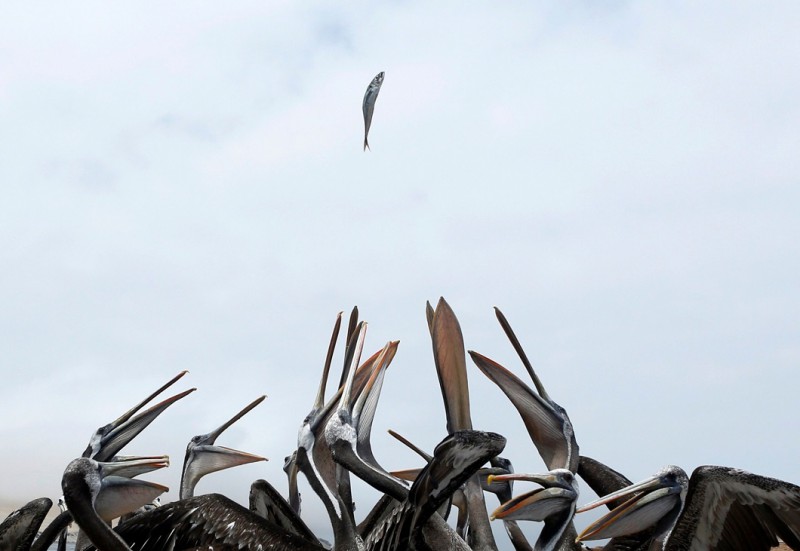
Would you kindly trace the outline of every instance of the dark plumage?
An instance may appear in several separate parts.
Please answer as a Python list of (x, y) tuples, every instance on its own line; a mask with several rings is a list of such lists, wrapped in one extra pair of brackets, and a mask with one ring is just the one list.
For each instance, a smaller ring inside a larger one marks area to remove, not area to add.
[(30, 549), (39, 528), (52, 505), (52, 501), (48, 498), (40, 498), (31, 501), (22, 507), (14, 511), (0, 523), (0, 550), (26, 550)]
[(664, 551), (699, 549), (713, 551), (765, 551), (778, 545), (778, 537), (794, 549), (800, 549), (800, 487), (790, 483), (728, 467), (708, 466), (697, 467), (689, 479), (680, 467), (668, 466), (652, 477), (604, 497), (580, 508), (579, 512), (585, 511), (611, 500), (628, 497), (624, 504), (593, 523), (578, 537), (583, 540), (600, 539), (627, 534), (648, 527), (654, 527), (656, 540), (662, 542)]

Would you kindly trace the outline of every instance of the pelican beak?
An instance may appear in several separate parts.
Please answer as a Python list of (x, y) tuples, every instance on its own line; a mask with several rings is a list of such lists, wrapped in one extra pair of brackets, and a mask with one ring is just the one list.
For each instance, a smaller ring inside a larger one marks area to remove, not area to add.
[(490, 485), (500, 482), (507, 482), (517, 480), (528, 481), (538, 483), (543, 486), (548, 487), (560, 484), (560, 480), (556, 475), (551, 473), (537, 474), (513, 473), (504, 473), (500, 474), (489, 474), (487, 477), (487, 484)]
[(525, 474), (512, 473), (501, 475), (490, 475), (487, 480), (489, 486), (498, 482), (509, 482), (515, 480), (524, 480), (538, 483), (545, 486), (515, 497), (498, 507), (491, 515), (491, 519), (542, 521), (553, 514), (560, 513), (573, 507), (578, 495), (571, 487), (565, 487), (563, 481), (556, 475), (550, 473), (529, 475)]
[(162, 468), (168, 467), (170, 463), (168, 454), (159, 456), (129, 456), (117, 457), (115, 461), (104, 463), (104, 473), (110, 475), (131, 478)]
[(466, 357), (463, 337), (459, 323), (452, 309), (444, 298), (440, 298), (434, 311), (428, 303), (426, 310), (432, 339), (434, 360), (444, 402), (448, 433), (452, 433), (458, 430), (471, 429), (472, 425), (470, 412), (469, 391), (466, 367)]
[(588, 511), (622, 497), (625, 497), (638, 492), (646, 492), (661, 487), (659, 478), (654, 476), (632, 485), (628, 486), (617, 491), (606, 495), (594, 501), (580, 507), (576, 510), (576, 514)]
[(129, 421), (134, 415), (138, 411), (157, 396), (188, 373), (185, 369), (138, 404), (110, 423), (97, 429), (90, 439), (87, 449), (83, 452), (83, 457), (90, 457), (99, 461), (103, 459), (108, 459), (115, 454), (110, 454), (102, 458), (96, 457), (102, 451), (103, 441), (107, 439), (110, 433)]
[[(384, 375), (396, 353), (400, 341), (391, 341), (368, 363), (372, 368), (371, 373), (360, 392), (353, 409), (353, 414), (354, 420), (359, 429), (366, 428), (371, 428), (382, 386)], [(359, 430), (360, 434), (364, 430)], [(365, 431), (368, 435), (369, 430)]]
[(152, 502), (155, 498), (168, 491), (167, 487), (159, 484), (142, 480), (110, 475), (103, 478), (101, 489), (95, 501), (95, 509), (100, 517), (107, 522), (132, 512)]
[(422, 470), (422, 468), (417, 468), (413, 469), (408, 469), (395, 471), (391, 471), (390, 474), (395, 477), (402, 480), (408, 481), (413, 483), (417, 478)]
[(507, 469), (495, 467), (490, 467), (486, 468), (482, 468), (478, 471), (478, 475), (483, 491), (494, 493), (498, 495), (509, 492), (512, 490), (511, 482), (496, 477), (511, 474)]
[(162, 401), (136, 416), (128, 418), (101, 438), (98, 451), (93, 458), (98, 461), (106, 461), (111, 458), (134, 438), (171, 405), (196, 390), (192, 388)]
[(589, 525), (576, 538), (576, 542), (610, 538), (633, 534), (651, 526), (680, 505), (682, 486), (675, 484), (667, 484), (658, 476), (654, 476), (601, 498), (577, 509), (578, 514), (623, 497), (630, 496), (629, 499)]
[(549, 469), (566, 468), (575, 472), (578, 466), (578, 448), (570, 420), (563, 408), (558, 409), (548, 402), (502, 365), (474, 351), (470, 351), (470, 356), (479, 369), (504, 392), (517, 410), (533, 442)]
[(169, 457), (165, 455), (161, 456), (140, 457), (130, 456), (120, 460), (109, 462), (99, 462), (102, 472), (102, 477), (114, 476), (130, 478), (139, 474), (167, 467), (169, 466)]
[(318, 390), (318, 393), (311, 411), (320, 410), (324, 404), (324, 397), (336, 342), (340, 330), (343, 312), (339, 312), (335, 323), (327, 354), (322, 376)]
[(493, 511), (489, 518), (493, 520), (497, 519), (510, 520), (525, 520), (542, 521), (553, 514), (561, 512), (574, 501), (574, 494), (563, 488), (541, 488), (520, 495), (505, 503)]
[(195, 448), (194, 462), (186, 469), (198, 473), (197, 479), (207, 474), (237, 466), (260, 461), (267, 461), (268, 459), (262, 456), (226, 447), (213, 445), (202, 445)]
[(265, 457), (225, 447), (213, 445), (199, 445), (194, 447), (185, 463), (182, 483), (182, 487), (187, 487), (193, 488), (201, 478), (207, 474), (241, 465), (262, 461), (268, 461)]
[(266, 396), (262, 395), (244, 408), (225, 423), (213, 431), (201, 437), (201, 441), (206, 444), (214, 444), (217, 438), (234, 423), (240, 419), (246, 414), (262, 402), (263, 402)]

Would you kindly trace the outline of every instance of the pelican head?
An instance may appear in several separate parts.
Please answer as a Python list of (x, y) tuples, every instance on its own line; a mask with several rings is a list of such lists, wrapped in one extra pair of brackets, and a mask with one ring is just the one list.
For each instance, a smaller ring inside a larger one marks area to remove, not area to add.
[(97, 461), (108, 461), (172, 404), (194, 391), (194, 388), (168, 398), (137, 415), (135, 414), (162, 392), (185, 375), (189, 371), (182, 371), (161, 387), (141, 402), (110, 423), (99, 428), (92, 435), (83, 456), (91, 458)]
[(518, 474), (490, 475), (487, 481), (489, 485), (516, 480), (536, 482), (542, 487), (515, 497), (498, 507), (491, 515), (491, 519), (544, 521), (545, 525), (536, 544), (536, 550), (551, 551), (560, 548), (565, 533), (570, 525), (575, 512), (579, 491), (578, 484), (574, 474), (568, 469), (558, 468), (543, 474)]
[(266, 461), (265, 457), (221, 446), (215, 444), (217, 438), (228, 428), (264, 400), (266, 396), (261, 396), (255, 400), (225, 423), (213, 431), (206, 434), (194, 436), (187, 445), (182, 476), (180, 495), (181, 499), (192, 497), (196, 485), (202, 476), (221, 470), (258, 461)]
[(487, 484), (492, 485), (498, 482), (507, 482), (518, 480), (536, 482), (543, 487), (517, 496), (498, 507), (492, 514), (492, 519), (523, 520), (543, 521), (555, 514), (560, 514), (566, 511), (574, 512), (579, 494), (578, 484), (574, 474), (566, 469), (556, 469), (543, 474), (531, 474), (513, 473), (497, 475), (490, 475), (487, 480)]
[(588, 526), (578, 537), (576, 541), (589, 541), (633, 534), (655, 526), (655, 535), (657, 539), (663, 539), (674, 523), (682, 507), (688, 486), (688, 477), (682, 469), (671, 464), (645, 480), (612, 493), (579, 508), (576, 512), (581, 513), (619, 498), (631, 496), (626, 501)]

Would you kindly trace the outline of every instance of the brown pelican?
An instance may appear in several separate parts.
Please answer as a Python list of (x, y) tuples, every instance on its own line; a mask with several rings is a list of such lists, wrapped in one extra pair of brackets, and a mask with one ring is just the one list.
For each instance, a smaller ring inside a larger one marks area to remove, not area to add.
[[(338, 408), (326, 425), (325, 436), (334, 461), (386, 495), (357, 530), (366, 549), (467, 549), (466, 545), (434, 512), (466, 481), (474, 478), (474, 474), (481, 464), (501, 451), (506, 441), (499, 435), (468, 430), (454, 432), (439, 445), (429, 463), (417, 476), (410, 490), (382, 469), (370, 454), (364, 453), (362, 445), (366, 446), (380, 388), (379, 382), (395, 351), (397, 342), (390, 342), (378, 356), (371, 375), (358, 398), (351, 400), (354, 363), (349, 372)], [(361, 325), (356, 350), (360, 351), (365, 326)], [(349, 496), (349, 484), (339, 486), (339, 492)], [(346, 479), (340, 475), (340, 482)]]
[[(83, 457), (74, 460), (68, 465), (62, 478), (62, 489), (64, 493), (64, 500), (75, 521), (96, 547), (105, 551), (125, 551), (129, 549), (123, 540), (112, 531), (100, 512), (105, 508), (98, 501), (105, 481), (110, 478), (115, 479), (113, 483), (121, 485), (141, 486), (141, 481), (120, 477), (113, 477), (115, 473), (130, 467), (123, 462), (110, 462), (102, 463), (90, 458)], [(152, 485), (160, 488), (161, 492), (166, 491), (167, 487)]]
[(431, 462), (426, 465), (416, 479), (402, 505), (385, 524), (372, 531), (365, 541), (366, 549), (462, 549), (466, 551), (474, 548), (465, 544), (444, 522), (439, 515), (434, 514), (441, 505), (447, 501), (456, 490), (475, 477), (477, 470), (492, 457), (500, 454), (505, 446), (505, 438), (497, 434), (471, 430), (461, 430), (448, 435), (436, 448)]
[(345, 356), (349, 363), (347, 371), (349, 375), (345, 388), (332, 400), (322, 408), (306, 417), (299, 431), (296, 458), (298, 468), (306, 477), (312, 488), (322, 501), (330, 519), (334, 534), (334, 549), (350, 550), (358, 548), (358, 537), (355, 520), (353, 514), (348, 473), (339, 465), (335, 464), (323, 433), (328, 430), (328, 420), (338, 418), (334, 410), (339, 400), (349, 401), (353, 378), (362, 352), (366, 328), (365, 323), (359, 323), (357, 330), (357, 338), (355, 343)]
[[(466, 368), (466, 357), (463, 337), (459, 323), (452, 309), (441, 296), (434, 310), (428, 302), (426, 306), (426, 314), (432, 341), (434, 360), (444, 402), (448, 432), (472, 429), (469, 400), (469, 392)], [(497, 547), (490, 527), (481, 485), (477, 477), (467, 481), (463, 489), (468, 513), (468, 524), (467, 541), (471, 547), (477, 551), (491, 550), (496, 551)]]
[[(163, 485), (133, 478), (138, 475), (169, 466), (168, 456), (154, 456), (152, 457), (127, 457), (119, 461), (99, 463), (101, 470), (100, 488), (93, 502), (94, 509), (99, 517), (106, 523), (110, 525), (113, 520), (130, 514), (151, 503), (169, 489)], [(83, 530), (79, 530), (75, 548), (80, 550), (88, 545), (87, 535)]]
[[(550, 514), (559, 513), (545, 522), (545, 532), (541, 535), (537, 544), (541, 548), (547, 545), (568, 549), (581, 549), (579, 545), (571, 543), (576, 535), (571, 521), (576, 507), (565, 497), (570, 496), (577, 500), (577, 485), (571, 493), (574, 476), (568, 480), (562, 469), (573, 474), (580, 473), (598, 495), (605, 495), (631, 483), (625, 477), (599, 462), (579, 455), (579, 449), (572, 424), (565, 409), (549, 396), (506, 318), (500, 310), (495, 308), (496, 317), (533, 381), (536, 391), (529, 387), (511, 372), (496, 362), (476, 352), (470, 351), (470, 355), (479, 369), (503, 391), (518, 411), (535, 446), (550, 472), (545, 475), (513, 475), (496, 477), (492, 480), (533, 479), (545, 485), (553, 485), (566, 493), (558, 500), (551, 499), (552, 492), (535, 491), (517, 497), (497, 509), (494, 517), (505, 520), (511, 519), (542, 520), (544, 510)], [(650, 539), (648, 533), (641, 533), (633, 537), (615, 543), (637, 547)], [(508, 508), (513, 508), (514, 515), (502, 514)], [(525, 509), (530, 506), (532, 510), (526, 515)], [(533, 494), (537, 495), (536, 500), (529, 500)]]
[[(334, 549), (356, 549), (364, 545), (376, 545), (383, 540), (373, 532), (383, 533), (381, 517), (378, 513), (360, 527), (356, 525), (353, 515), (350, 479), (351, 472), (400, 503), (406, 500), (409, 491), (404, 485), (381, 468), (373, 456), (369, 443), (369, 436), (384, 373), (395, 354), (398, 342), (391, 342), (357, 369), (363, 348), (367, 325), (363, 322), (356, 325), (345, 355), (348, 364), (344, 384), (332, 401), (320, 411), (321, 415), (315, 415), (305, 420), (298, 437), (297, 464), (325, 505), (334, 531)], [(399, 517), (395, 507), (383, 500), (379, 509), (387, 514), (392, 511), (394, 523)], [(332, 484), (327, 482), (320, 466), (329, 469), (332, 464), (333, 469), (328, 471), (328, 479), (333, 474)], [(360, 372), (364, 373), (361, 383), (355, 383)]]
[(398, 341), (388, 342), (373, 363), (372, 373), (357, 398), (352, 397), (354, 374), (352, 370), (348, 377), (338, 407), (325, 426), (325, 438), (334, 461), (378, 490), (401, 501), (406, 496), (407, 490), (399, 481), (384, 470), (377, 462), (373, 455), (370, 443), (370, 433), (385, 372), (394, 356), (397, 348)]
[[(361, 323), (358, 328), (358, 337), (353, 348), (354, 356), (345, 381), (338, 407), (325, 425), (325, 438), (333, 458), (337, 465), (337, 495), (349, 496), (349, 479), (346, 472), (351, 472), (397, 502), (399, 507), (382, 499), (377, 508), (380, 512), (361, 525), (357, 531), (367, 549), (439, 548), (445, 540), (450, 548), (459, 545), (460, 540), (438, 516), (431, 517), (436, 509), (465, 481), (471, 478), (480, 464), (472, 465), (472, 454), (477, 453), (481, 457), (500, 442), (506, 443), (499, 435), (469, 431), (456, 431), (438, 447), (428, 467), (417, 478), (410, 490), (378, 465), (369, 448), (369, 435), (384, 373), (396, 351), (397, 342), (389, 342), (374, 360), (371, 375), (356, 398), (354, 392), (355, 367), (362, 348), (366, 325)], [(429, 519), (433, 521), (423, 536), (422, 532)]]
[[(511, 481), (495, 479), (497, 475), (513, 473), (513, 466), (508, 459), (497, 456), (490, 459), (491, 467), (478, 469), (477, 475), (482, 487), (483, 491), (495, 494), (502, 504), (512, 499), (512, 485)], [(532, 549), (515, 521), (504, 519), (504, 526), (516, 551), (528, 551)], [(452, 504), (458, 508), (458, 515), (456, 527), (456, 532), (460, 535), (465, 533), (468, 518), (467, 514), (466, 499), (463, 493), (459, 488), (453, 495)], [(428, 463), (431, 461), (432, 457), (407, 439), (393, 430), (388, 430), (389, 434), (410, 448)], [(401, 479), (413, 482), (420, 473), (421, 469), (415, 468), (398, 471), (392, 471), (392, 475)], [(448, 511), (444, 510), (442, 515), (446, 520)], [(487, 480), (493, 477), (492, 481)]]
[[(506, 474), (489, 476), (488, 482), (492, 484), (502, 481), (524, 480), (538, 483), (543, 487), (516, 496), (503, 504), (492, 513), (492, 518), (505, 520), (510, 519), (540, 521), (544, 522), (544, 527), (534, 547), (536, 551), (568, 550), (577, 551), (587, 549), (574, 540), (575, 536), (572, 524), (579, 492), (576, 478), (571, 471), (564, 469), (555, 469), (545, 474)], [(630, 482), (623, 476), (599, 462), (588, 457), (581, 457), (580, 473), (582, 478), (591, 480), (590, 486), (599, 494), (603, 495), (609, 493), (608, 489), (629, 486)], [(614, 537), (603, 549), (620, 551), (625, 550), (644, 550), (649, 549), (654, 537), (654, 530), (646, 528), (627, 535)], [(610, 508), (622, 501), (612, 498), (606, 501)]]
[[(118, 452), (134, 438), (171, 405), (197, 389), (192, 388), (169, 398), (136, 415), (139, 410), (161, 393), (184, 376), (189, 371), (182, 371), (153, 393), (114, 421), (97, 429), (91, 437), (83, 456), (100, 461), (107, 461), (115, 457)], [(44, 551), (68, 527), (72, 520), (71, 512), (67, 510), (60, 513), (45, 529), (31, 547), (31, 551)], [(124, 502), (131, 503), (120, 489), (127, 489), (124, 484), (116, 486), (114, 490), (109, 490), (111, 483), (99, 487), (98, 492), (110, 492), (105, 498), (101, 497), (101, 506), (106, 498), (112, 504), (120, 499)], [(168, 461), (165, 455), (153, 458), (117, 457), (115, 458), (122, 461), (134, 459), (146, 459)], [(139, 475), (149, 468), (135, 463), (128, 463), (128, 468), (139, 469)], [(146, 493), (156, 491), (152, 488), (145, 489), (140, 486), (140, 490)], [(131, 470), (123, 476), (129, 477), (136, 476)], [(115, 498), (112, 494), (117, 494)]]
[[(321, 380), (315, 401), (310, 412), (302, 422), (298, 435), (298, 449), (286, 458), (284, 468), (289, 479), (289, 501), (296, 512), (300, 512), (300, 497), (297, 491), (298, 455), (301, 439), (305, 444), (307, 453), (318, 478), (323, 482), (330, 492), (335, 492), (337, 484), (335, 472), (336, 468), (325, 438), (317, 438), (316, 433), (324, 430), (335, 411), (344, 390), (344, 385), (349, 367), (352, 362), (358, 338), (358, 311), (354, 307), (349, 324), (344, 359), (344, 367), (338, 390), (327, 403), (324, 396), (336, 341), (341, 324), (341, 311), (338, 315), (330, 342)], [(378, 354), (376, 353), (359, 367), (354, 376), (352, 394), (357, 396), (366, 383)]]
[(267, 461), (264, 457), (225, 447), (215, 445), (216, 440), (224, 431), (263, 401), (267, 396), (261, 396), (252, 402), (228, 421), (216, 429), (206, 434), (194, 436), (187, 445), (182, 472), (180, 488), (180, 500), (194, 496), (194, 489), (200, 478), (210, 473), (225, 469), (258, 461)]
[(574, 474), (567, 469), (555, 469), (545, 474), (514, 474), (490, 476), (488, 482), (499, 481), (526, 480), (539, 483), (544, 487), (517, 496), (504, 503), (491, 514), (493, 519), (525, 520), (544, 521), (544, 527), (534, 546), (534, 551), (552, 551), (563, 548), (570, 543), (564, 541), (576, 509), (576, 503), (579, 493), (577, 481)]
[(572, 424), (565, 409), (555, 402), (549, 395), (534, 371), (519, 341), (501, 311), (495, 307), (497, 318), (527, 370), (536, 388), (536, 393), (512, 373), (499, 364), (476, 352), (470, 351), (470, 355), (479, 369), (503, 391), (518, 411), (534, 444), (548, 469), (565, 468), (576, 474), (579, 463), (579, 450)]
[[(511, 372), (496, 362), (474, 351), (469, 352), (472, 359), (478, 368), (503, 391), (518, 411), (529, 434), (540, 455), (552, 474), (558, 469), (564, 469), (574, 474), (578, 471), (579, 459), (578, 446), (572, 425), (565, 409), (551, 398), (536, 374), (520, 343), (505, 317), (499, 309), (495, 308), (497, 318), (529, 374), (536, 388), (535, 392)], [(563, 530), (558, 532), (563, 539), (574, 538), (574, 530), (571, 526), (571, 512)], [(517, 549), (522, 549), (529, 545), (519, 532), (515, 532), (514, 538)], [(506, 522), (513, 521), (516, 517), (494, 515)], [(501, 478), (497, 480), (513, 481), (514, 477)]]
[(629, 534), (647, 527), (655, 526), (656, 540), (665, 551), (703, 549), (701, 550), (765, 551), (778, 545), (778, 537), (793, 549), (800, 549), (800, 487), (786, 482), (727, 467), (709, 466), (697, 467), (689, 480), (683, 470), (675, 466), (667, 466), (650, 478), (613, 493), (578, 509), (580, 513), (610, 501), (631, 496), (625, 502), (587, 527), (577, 539), (582, 540), (601, 539)]
[(14, 511), (0, 523), (0, 550), (20, 550), (27, 551), (31, 546), (39, 528), (52, 505), (52, 501), (48, 498), (41, 498), (30, 501), (22, 507)]
[(103, 470), (100, 490), (94, 502), (95, 509), (100, 517), (108, 523), (115, 519), (144, 507), (169, 489), (163, 485), (133, 478), (138, 475), (169, 466), (168, 456), (154, 456), (152, 457), (128, 457), (120, 461), (101, 463)]
[(365, 130), (363, 150), (369, 149), (368, 138), (368, 133), (370, 128), (374, 110), (375, 103), (384, 79), (384, 72), (382, 71), (375, 76), (369, 85), (363, 99), (362, 108), (364, 119)]
[[(315, 400), (311, 410), (302, 423), (301, 430), (303, 430), (302, 426), (310, 425), (317, 422), (326, 413), (323, 409), (327, 409), (325, 402), (325, 392), (336, 343), (341, 325), (342, 312), (338, 312), (324, 364), (321, 380)], [(297, 449), (285, 458), (284, 470), (288, 478), (289, 492), (289, 504), (298, 515), (301, 509), (301, 500), (297, 484), (297, 477), (299, 473), (297, 462)], [(352, 316), (357, 316), (357, 309), (354, 309)]]

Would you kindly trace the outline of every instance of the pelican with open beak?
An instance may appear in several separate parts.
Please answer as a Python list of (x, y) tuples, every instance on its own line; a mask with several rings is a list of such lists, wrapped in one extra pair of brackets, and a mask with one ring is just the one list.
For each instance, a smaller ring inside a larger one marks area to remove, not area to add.
[(586, 511), (620, 498), (628, 498), (617, 507), (591, 524), (580, 533), (576, 541), (589, 541), (610, 538), (631, 534), (656, 524), (656, 539), (662, 539), (675, 522), (683, 504), (688, 485), (688, 478), (682, 469), (672, 465), (666, 467), (654, 475), (642, 481), (612, 493), (579, 508), (578, 513)]
[(777, 547), (779, 538), (793, 549), (800, 549), (800, 487), (784, 481), (755, 474), (733, 468), (716, 466), (702, 466), (695, 469), (690, 479), (680, 467), (668, 466), (647, 479), (579, 508), (576, 512), (583, 512), (611, 500), (628, 497), (626, 501), (590, 525), (578, 536), (578, 540), (592, 540), (629, 534), (650, 527), (655, 527), (654, 537), (664, 551), (675, 551), (685, 549), (742, 549), (753, 550)]
[(194, 496), (194, 488), (201, 478), (207, 474), (237, 466), (260, 461), (267, 461), (265, 457), (234, 449), (215, 445), (216, 439), (234, 423), (240, 419), (264, 400), (267, 396), (261, 396), (252, 402), (229, 420), (213, 431), (206, 434), (194, 436), (187, 445), (180, 488), (180, 500)]
[(529, 481), (539, 483), (542, 487), (520, 494), (498, 507), (491, 515), (491, 519), (544, 521), (544, 527), (534, 547), (537, 551), (550, 551), (558, 549), (575, 513), (579, 490), (575, 476), (570, 470), (561, 468), (542, 474), (527, 474), (515, 473), (499, 475), (490, 475), (486, 482), (491, 485), (498, 482)]
[(162, 392), (183, 377), (189, 371), (182, 371), (144, 400), (110, 423), (97, 429), (91, 437), (88, 445), (82, 456), (91, 458), (97, 461), (109, 461), (126, 445), (171, 405), (197, 389), (193, 388), (166, 399), (137, 415), (138, 411)]

